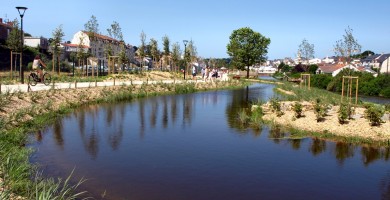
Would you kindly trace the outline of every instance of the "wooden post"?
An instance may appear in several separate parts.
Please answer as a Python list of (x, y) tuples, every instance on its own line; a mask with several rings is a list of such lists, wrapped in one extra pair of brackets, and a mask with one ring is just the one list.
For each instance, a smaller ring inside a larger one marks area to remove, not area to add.
[(75, 80), (75, 90), (77, 87), (77, 80)]
[(352, 78), (349, 78), (349, 83), (350, 81), (349, 88), (349, 103), (351, 103), (352, 99), (352, 85), (353, 81), (352, 83)]
[(343, 101), (344, 91), (344, 75), (342, 78), (342, 89), (341, 102)]
[(13, 66), (12, 61), (13, 63), (13, 51), (11, 51), (11, 57), (10, 55), (11, 59), (10, 66), (11, 70), (10, 77), (11, 81), (13, 78)]
[(115, 87), (115, 82), (116, 84), (115, 80), (116, 80), (114, 76), (114, 83), (113, 83)]
[(358, 100), (358, 89), (359, 83), (357, 78), (356, 80), (356, 95), (355, 104), (357, 104)]
[(95, 87), (97, 87), (97, 79), (95, 79)]

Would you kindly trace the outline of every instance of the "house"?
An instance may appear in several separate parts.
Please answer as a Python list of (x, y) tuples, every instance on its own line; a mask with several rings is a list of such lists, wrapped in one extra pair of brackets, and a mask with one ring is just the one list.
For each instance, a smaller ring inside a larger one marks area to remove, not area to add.
[(13, 22), (3, 22), (3, 18), (0, 18), (0, 42), (5, 42), (7, 40), (8, 36), (13, 28)]
[(380, 54), (373, 54), (375, 55), (370, 55), (362, 59), (361, 60), (362, 65), (366, 67), (380, 68), (379, 67), (379, 63), (377, 62), (377, 58), (380, 57)]
[(319, 64), (323, 61), (321, 59), (317, 58), (312, 58), (314, 59), (310, 59), (309, 62), (310, 66), (312, 64)]
[(333, 78), (334, 77), (343, 70), (346, 69), (350, 69), (355, 71), (359, 71), (359, 69), (353, 65), (351, 64), (346, 65), (342, 64), (331, 64), (329, 65), (320, 65), (316, 71), (316, 74), (331, 74)]
[(381, 56), (377, 58), (377, 62), (379, 63), (379, 68), (380, 68), (379, 70), (382, 75), (384, 73), (389, 74), (390, 72), (390, 54), (382, 54)]
[(35, 48), (42, 49), (40, 50), (45, 50), (47, 51), (49, 47), (49, 43), (47, 38), (41, 37), (24, 37), (24, 44), (25, 46), (29, 46)]
[(323, 63), (330, 64), (334, 64), (336, 61), (335, 57), (331, 57), (329, 58), (328, 56), (322, 60)]
[(379, 74), (370, 68), (364, 67), (365, 66), (361, 66), (357, 68), (359, 69), (359, 71), (363, 72), (370, 73), (375, 77), (379, 76), (377, 75)]
[[(71, 42), (72, 45), (81, 45), (89, 48), (89, 52), (90, 52), (92, 56), (97, 58), (99, 63), (105, 66), (109, 65), (108, 64), (108, 60), (106, 54), (107, 49), (111, 50), (112, 55), (119, 55), (119, 54), (124, 46), (125, 50), (125, 54), (129, 60), (134, 60), (135, 53), (134, 48), (130, 45), (123, 45), (123, 41), (119, 41), (113, 38), (103, 35), (94, 33), (94, 39), (90, 38), (90, 34), (85, 31), (80, 31), (75, 34)], [(73, 49), (74, 47), (68, 47)]]

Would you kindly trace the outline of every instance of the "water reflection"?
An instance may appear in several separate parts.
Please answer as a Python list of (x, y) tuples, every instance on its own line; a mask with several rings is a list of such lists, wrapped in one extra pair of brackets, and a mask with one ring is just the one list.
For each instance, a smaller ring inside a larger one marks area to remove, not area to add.
[(316, 156), (326, 151), (326, 141), (321, 139), (315, 138), (313, 138), (311, 142), (310, 149), (309, 147), (309, 152), (311, 152), (313, 156)]
[[(172, 193), (179, 197), (174, 199), (225, 199), (221, 197), (240, 199), (244, 193), (245, 199), (260, 199), (255, 197), (273, 197), (283, 195), (271, 188), (279, 188), (285, 191), (284, 198), (315, 197), (306, 192), (304, 196), (295, 196), (303, 185), (311, 190), (322, 194), (327, 193), (350, 183), (371, 181), (371, 191), (380, 191), (383, 198), (390, 195), (389, 163), (377, 162), (389, 160), (390, 149), (353, 145), (341, 142), (331, 142), (315, 138), (294, 139), (290, 137), (289, 132), (276, 125), (243, 126), (237, 119), (237, 113), (243, 109), (249, 109), (250, 102), (269, 99), (273, 95), (271, 87), (261, 84), (240, 90), (216, 91), (184, 95), (156, 97), (112, 105), (89, 106), (57, 122), (48, 130), (36, 133), (37, 146), (40, 150), (36, 155), (36, 161), (46, 165), (47, 169), (64, 170), (75, 167), (71, 164), (76, 163), (79, 175), (92, 180), (87, 190), (96, 190), (96, 194), (100, 194), (107, 189), (110, 199), (156, 199), (156, 195), (163, 199), (168, 199)], [(328, 180), (336, 174), (348, 177), (339, 181)], [(352, 187), (346, 194), (355, 194), (356, 188)], [(348, 160), (358, 164), (350, 166)], [(356, 172), (365, 176), (359, 176), (350, 172)], [(373, 180), (366, 180), (373, 176), (377, 178)], [(375, 172), (370, 171), (371, 167), (375, 167)], [(217, 196), (224, 193), (227, 196)]]

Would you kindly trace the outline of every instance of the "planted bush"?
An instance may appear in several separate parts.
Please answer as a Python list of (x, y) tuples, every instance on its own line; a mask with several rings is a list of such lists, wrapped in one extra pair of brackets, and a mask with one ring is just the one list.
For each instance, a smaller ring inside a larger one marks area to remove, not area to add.
[(303, 107), (301, 103), (300, 102), (296, 102), (293, 106), (293, 110), (295, 111), (295, 117), (298, 118), (303, 117)]
[(324, 120), (324, 118), (326, 114), (326, 106), (323, 104), (322, 104), (320, 99), (318, 98), (317, 97), (316, 102), (314, 105), (314, 110), (316, 117), (317, 122), (319, 122), (323, 120)]
[(384, 110), (382, 106), (376, 105), (370, 105), (365, 111), (365, 118), (369, 120), (371, 124), (371, 126), (380, 126), (382, 122), (383, 123), (384, 123), (381, 118), (384, 114)]
[(271, 108), (272, 112), (277, 113), (275, 114), (279, 117), (283, 115), (284, 113), (281, 109), (280, 100), (277, 98), (271, 98), (270, 101)]
[(338, 120), (340, 124), (343, 124), (347, 123), (348, 115), (349, 117), (348, 112), (347, 105), (345, 104), (341, 104), (338, 111)]

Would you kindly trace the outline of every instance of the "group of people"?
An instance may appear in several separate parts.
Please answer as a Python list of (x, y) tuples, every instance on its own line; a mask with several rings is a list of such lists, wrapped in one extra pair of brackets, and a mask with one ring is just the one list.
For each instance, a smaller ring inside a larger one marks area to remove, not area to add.
[(218, 78), (222, 78), (227, 77), (228, 72), (223, 70), (219, 70), (218, 68), (214, 68), (212, 69), (208, 66), (202, 68), (202, 80), (204, 80), (206, 82), (210, 80), (212, 82)]

